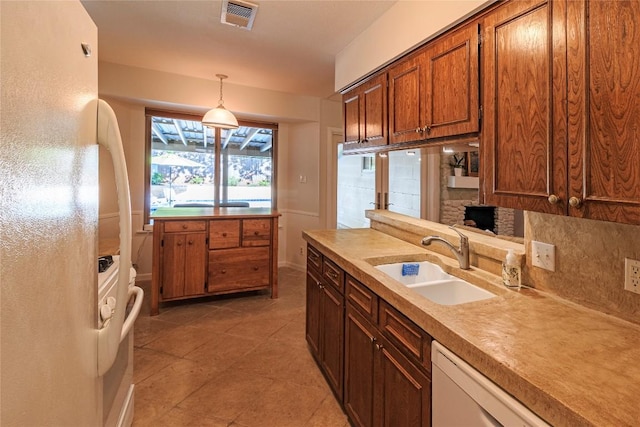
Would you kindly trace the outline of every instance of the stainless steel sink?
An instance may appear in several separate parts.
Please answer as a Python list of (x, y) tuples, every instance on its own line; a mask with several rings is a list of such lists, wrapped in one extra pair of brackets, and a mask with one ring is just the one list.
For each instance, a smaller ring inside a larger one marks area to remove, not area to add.
[[(397, 263), (378, 265), (374, 267), (391, 278), (403, 284), (416, 293), (438, 304), (445, 305), (454, 305), (483, 300), (495, 297), (494, 294), (470, 283), (444, 272), (438, 265), (425, 261), (420, 262), (415, 262)], [(418, 269), (417, 274), (407, 274), (403, 275), (403, 265), (408, 265), (404, 270), (411, 270), (416, 268), (414, 264), (418, 265)]]

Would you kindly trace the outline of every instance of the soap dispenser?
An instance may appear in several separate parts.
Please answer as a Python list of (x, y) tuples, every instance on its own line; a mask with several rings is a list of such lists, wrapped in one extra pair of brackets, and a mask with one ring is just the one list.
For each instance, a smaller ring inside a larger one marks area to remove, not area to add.
[(521, 267), (514, 253), (513, 249), (508, 249), (506, 257), (502, 265), (502, 277), (504, 286), (514, 289), (521, 289)]

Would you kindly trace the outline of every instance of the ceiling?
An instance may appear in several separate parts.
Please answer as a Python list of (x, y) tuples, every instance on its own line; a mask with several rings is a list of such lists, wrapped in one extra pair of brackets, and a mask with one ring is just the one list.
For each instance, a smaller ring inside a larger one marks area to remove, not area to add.
[(224, 83), (274, 90), (294, 94), (328, 98), (334, 95), (334, 57), (358, 35), (394, 4), (396, 0), (263, 0), (251, 2), (259, 5), (251, 31), (220, 23), (222, 0), (178, 1), (154, 0), (141, 1), (83, 0), (82, 3), (98, 27), (99, 41), (99, 57), (101, 61), (214, 80), (217, 73), (227, 74), (229, 78)]

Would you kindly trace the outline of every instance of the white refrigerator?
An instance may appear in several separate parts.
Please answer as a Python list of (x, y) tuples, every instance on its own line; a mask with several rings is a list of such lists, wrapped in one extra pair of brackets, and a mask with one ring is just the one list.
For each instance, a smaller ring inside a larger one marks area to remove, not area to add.
[[(98, 101), (97, 28), (79, 1), (0, 1), (0, 367), (0, 426), (101, 426), (113, 408), (105, 407), (108, 377), (123, 337), (122, 324), (132, 325), (131, 317), (125, 322), (125, 303), (129, 297), (130, 235), (130, 214), (121, 215), (120, 229), (121, 251), (118, 283), (123, 283), (114, 296), (117, 303), (110, 309), (98, 307), (97, 241), (98, 219), (98, 142), (100, 135), (117, 134), (117, 122), (98, 125), (98, 115), (115, 118), (112, 111)], [(130, 207), (125, 166), (124, 177), (119, 179), (120, 205)], [(117, 158), (125, 162), (120, 145)]]

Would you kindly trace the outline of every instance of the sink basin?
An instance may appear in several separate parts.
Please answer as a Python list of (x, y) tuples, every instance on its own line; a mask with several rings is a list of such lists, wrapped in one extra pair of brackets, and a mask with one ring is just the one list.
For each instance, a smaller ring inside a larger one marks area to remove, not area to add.
[[(379, 270), (395, 280), (399, 281), (405, 285), (419, 284), (436, 280), (454, 279), (454, 277), (446, 273), (437, 265), (426, 261), (421, 262), (410, 262), (386, 264), (374, 266)], [(402, 275), (403, 265), (409, 265), (418, 264), (418, 275)]]
[[(400, 282), (420, 295), (438, 304), (445, 305), (455, 305), (492, 298), (494, 294), (479, 287), (446, 273), (437, 265), (427, 261), (420, 262), (408, 262), (377, 265), (375, 268), (384, 273), (393, 279)], [(408, 266), (405, 270), (415, 269), (414, 264), (418, 265), (418, 274), (412, 275), (403, 275), (403, 264)]]
[(445, 305), (454, 305), (483, 300), (495, 297), (492, 293), (460, 279), (452, 279), (448, 280), (443, 280), (407, 286), (417, 293), (438, 304)]

